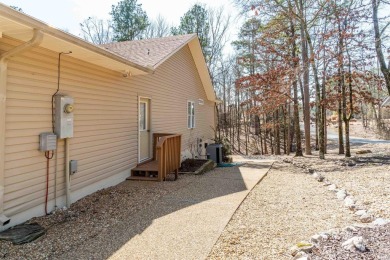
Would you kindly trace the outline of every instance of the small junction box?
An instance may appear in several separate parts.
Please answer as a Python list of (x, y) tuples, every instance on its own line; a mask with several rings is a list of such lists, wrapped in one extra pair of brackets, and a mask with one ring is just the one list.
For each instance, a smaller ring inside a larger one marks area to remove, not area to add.
[(47, 151), (53, 151), (57, 149), (57, 135), (54, 134), (50, 132), (51, 133), (41, 133), (39, 137), (40, 139), (39, 146), (39, 150), (42, 151), (46, 152)]

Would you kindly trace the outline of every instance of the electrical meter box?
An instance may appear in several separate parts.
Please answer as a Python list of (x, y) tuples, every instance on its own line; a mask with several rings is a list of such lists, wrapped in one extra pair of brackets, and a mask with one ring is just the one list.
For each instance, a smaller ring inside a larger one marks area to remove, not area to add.
[(57, 137), (55, 134), (51, 133), (41, 133), (40, 135), (39, 150), (42, 151), (53, 151), (57, 149)]
[(74, 101), (72, 97), (60, 95), (56, 95), (55, 98), (55, 132), (57, 135), (59, 139), (69, 138), (73, 137), (73, 129), (74, 121), (73, 117)]

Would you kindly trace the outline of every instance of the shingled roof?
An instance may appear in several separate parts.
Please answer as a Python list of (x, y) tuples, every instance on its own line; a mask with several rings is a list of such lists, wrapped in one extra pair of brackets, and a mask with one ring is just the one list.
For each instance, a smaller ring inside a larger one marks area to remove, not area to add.
[(181, 35), (159, 38), (140, 40), (117, 42), (101, 45), (100, 46), (130, 61), (145, 67), (150, 67), (154, 69), (156, 68), (168, 58), (192, 40), (197, 37), (196, 34), (189, 34), (185, 35)]

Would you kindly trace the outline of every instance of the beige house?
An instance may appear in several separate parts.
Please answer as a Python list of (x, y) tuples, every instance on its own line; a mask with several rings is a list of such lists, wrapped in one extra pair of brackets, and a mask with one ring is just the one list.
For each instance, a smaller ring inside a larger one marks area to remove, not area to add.
[[(67, 33), (51, 27), (31, 17), (0, 4), (0, 221), (2, 230), (36, 216), (45, 214), (46, 198), (48, 213), (57, 206), (62, 207), (100, 189), (117, 184), (130, 176), (131, 170), (139, 164), (156, 156), (153, 145), (153, 134), (174, 134), (182, 140), (174, 139), (172, 146), (179, 145), (179, 159), (192, 156), (205, 157), (205, 143), (211, 142), (215, 120), (214, 110), (216, 99), (197, 35), (174, 36), (165, 38), (108, 44), (104, 46), (96, 46)], [(53, 132), (56, 118), (53, 107), (59, 94), (73, 99), (73, 104), (62, 111), (71, 114), (72, 131), (71, 138), (55, 139), (56, 150), (49, 152), (40, 151), (40, 134)], [(66, 179), (70, 159), (77, 161), (77, 172)], [(46, 196), (46, 183), (49, 187)]]

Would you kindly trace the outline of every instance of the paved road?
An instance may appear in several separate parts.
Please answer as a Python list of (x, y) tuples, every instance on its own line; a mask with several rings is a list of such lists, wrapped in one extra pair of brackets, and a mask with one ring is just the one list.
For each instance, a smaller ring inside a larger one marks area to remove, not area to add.
[[(390, 144), (390, 140), (386, 140), (372, 139), (362, 138), (350, 136), (350, 143), (357, 144), (370, 144), (381, 143), (385, 143)], [(329, 133), (327, 135), (328, 139), (333, 139), (337, 140), (338, 138), (338, 134), (331, 133), (327, 132)]]
[[(362, 138), (358, 137), (350, 136), (350, 143), (353, 144), (370, 144), (381, 143), (390, 144), (390, 140), (371, 139), (366, 138)], [(337, 140), (338, 138), (338, 133), (333, 131), (332, 130), (328, 128), (327, 137), (328, 139)], [(310, 130), (312, 135), (315, 135), (315, 128), (312, 124)], [(304, 131), (303, 128), (303, 123), (301, 123), (301, 130)]]

